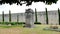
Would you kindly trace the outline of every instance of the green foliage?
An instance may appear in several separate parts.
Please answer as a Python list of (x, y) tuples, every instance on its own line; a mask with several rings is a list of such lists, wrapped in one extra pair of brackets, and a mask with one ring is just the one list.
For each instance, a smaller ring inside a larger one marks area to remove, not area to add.
[(4, 25), (8, 25), (10, 23), (8, 22), (0, 22), (1, 26), (3, 24)]
[(17, 25), (17, 22), (12, 22), (9, 24), (13, 25)]
[[(1, 22), (0, 23), (0, 24), (7, 25), (9, 24), (14, 25), (21, 25), (26, 23), (24, 22), (3, 22), (5, 23)], [(34, 22), (34, 24), (42, 24), (39, 22)]]
[(8, 23), (10, 22), (1, 22), (1, 24), (6, 25), (10, 24)]
[(5, 24), (6, 25), (10, 24), (12, 25), (16, 25), (19, 24), (17, 25), (25, 24), (25, 22), (3, 22), (5, 23), (1, 22), (0, 23), (1, 24)]
[(39, 22), (34, 22), (34, 24), (42, 24)]
[(58, 0), (46, 0), (46, 4), (51, 5), (53, 3), (57, 3)]
[[(48, 4), (57, 3), (58, 0), (1, 0), (0, 3), (1, 4), (9, 3), (11, 6), (13, 3), (17, 3), (18, 4), (16, 5), (21, 4), (19, 5), (26, 4), (26, 6), (28, 6), (32, 4), (32, 2), (45, 2), (43, 3)], [(20, 3), (23, 1), (25, 1), (25, 3)]]
[(25, 22), (18, 22), (18, 25), (23, 24), (25, 24)]

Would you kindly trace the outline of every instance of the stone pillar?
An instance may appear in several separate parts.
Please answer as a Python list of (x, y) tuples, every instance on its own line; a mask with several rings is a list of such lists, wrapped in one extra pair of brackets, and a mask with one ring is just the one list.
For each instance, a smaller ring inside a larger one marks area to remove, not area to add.
[(26, 17), (25, 27), (29, 27), (30, 28), (34, 27), (34, 13), (32, 9), (27, 9), (25, 13), (25, 17), (26, 15), (25, 19)]

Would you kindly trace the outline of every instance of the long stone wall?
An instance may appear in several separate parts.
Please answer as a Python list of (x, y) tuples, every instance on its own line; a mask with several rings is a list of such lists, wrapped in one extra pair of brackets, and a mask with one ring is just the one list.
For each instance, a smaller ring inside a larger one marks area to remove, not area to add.
[[(58, 15), (58, 11), (48, 11), (48, 24), (59, 24), (59, 20), (58, 17), (59, 19)], [(38, 22), (41, 22), (42, 24), (46, 24), (46, 12), (38, 12)]]
[[(58, 11), (48, 11), (48, 20), (49, 24), (59, 24), (59, 20), (58, 17), (59, 19), (58, 15)], [(12, 21), (10, 22), (17, 22), (17, 15), (20, 15), (18, 16), (19, 18), (19, 22), (25, 22), (25, 13), (14, 13), (12, 14), (11, 15), (11, 19)], [(40, 21), (42, 24), (46, 24), (46, 12), (44, 11), (42, 12), (38, 12), (37, 15), (38, 19), (37, 17), (39, 23)], [(4, 15), (5, 19), (4, 17), (5, 22), (9, 22), (9, 15), (7, 14)], [(0, 22), (2, 22), (2, 15), (0, 13)], [(35, 20), (35, 13), (34, 15), (34, 22)]]

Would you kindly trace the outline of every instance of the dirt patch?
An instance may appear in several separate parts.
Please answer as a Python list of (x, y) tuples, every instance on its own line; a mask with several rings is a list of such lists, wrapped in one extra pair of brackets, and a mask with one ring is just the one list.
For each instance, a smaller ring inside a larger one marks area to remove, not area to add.
[(21, 34), (22, 32), (22, 30), (18, 28), (9, 28), (7, 29), (0, 29), (0, 34)]

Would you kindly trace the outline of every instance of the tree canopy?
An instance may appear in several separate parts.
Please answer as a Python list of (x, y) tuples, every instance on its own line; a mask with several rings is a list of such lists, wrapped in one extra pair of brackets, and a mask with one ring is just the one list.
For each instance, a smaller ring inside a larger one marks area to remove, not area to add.
[[(3, 5), (1, 4), (9, 3), (11, 6), (13, 3), (17, 3), (17, 6), (19, 3), (22, 7), (22, 4), (26, 4), (26, 6), (28, 6), (32, 4), (32, 2), (45, 2), (43, 3), (48, 4), (57, 3), (58, 0), (0, 0), (0, 4)], [(24, 1), (24, 3), (21, 2)]]

